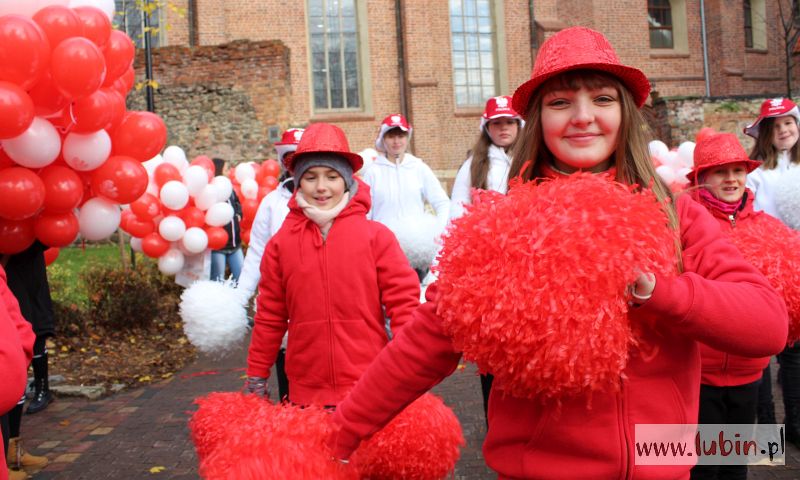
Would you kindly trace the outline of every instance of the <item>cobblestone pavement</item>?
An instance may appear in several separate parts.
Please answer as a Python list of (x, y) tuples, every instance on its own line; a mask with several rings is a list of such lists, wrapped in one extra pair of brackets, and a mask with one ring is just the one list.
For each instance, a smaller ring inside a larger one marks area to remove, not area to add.
[[(44, 412), (23, 418), (22, 435), (28, 449), (47, 456), (51, 462), (47, 468), (35, 476), (35, 480), (122, 479), (198, 479), (196, 456), (188, 435), (187, 422), (194, 398), (212, 391), (229, 391), (241, 388), (245, 355), (243, 350), (220, 362), (203, 356), (183, 371), (163, 382), (96, 401), (63, 397), (58, 399)], [(484, 464), (480, 447), (486, 432), (478, 377), (473, 366), (468, 365), (455, 373), (434, 389), (457, 414), (462, 424), (467, 442), (456, 469), (454, 479), (476, 480), (497, 478)], [(790, 444), (787, 454), (787, 467), (751, 467), (749, 480), (774, 479), (800, 479), (800, 451)], [(779, 401), (775, 408), (782, 409)], [(274, 384), (271, 391), (278, 391)]]

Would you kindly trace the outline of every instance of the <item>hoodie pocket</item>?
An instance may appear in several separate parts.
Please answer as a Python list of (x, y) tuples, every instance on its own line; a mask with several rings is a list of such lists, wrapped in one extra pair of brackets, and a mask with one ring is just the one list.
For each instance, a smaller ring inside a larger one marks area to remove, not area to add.
[(292, 321), (289, 325), (289, 331), (286, 356), (286, 371), (290, 382), (297, 382), (307, 385), (317, 385), (330, 383), (332, 379), (331, 364), (331, 341), (330, 328), (325, 321), (298, 322)]

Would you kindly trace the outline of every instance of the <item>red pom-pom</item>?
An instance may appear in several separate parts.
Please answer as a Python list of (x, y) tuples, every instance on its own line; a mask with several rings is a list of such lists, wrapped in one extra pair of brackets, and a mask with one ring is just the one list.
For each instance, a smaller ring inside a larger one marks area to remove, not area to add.
[(476, 362), (481, 371), (494, 373), (496, 387), (518, 397), (554, 398), (600, 391), (615, 391), (628, 357), (628, 348), (637, 341), (627, 317), (627, 289), (640, 272), (675, 273), (675, 232), (668, 227), (667, 217), (651, 190), (638, 191), (614, 181), (607, 175), (576, 174), (565, 178), (513, 186), (508, 195), (481, 195), (465, 215), (455, 221), (445, 238), (439, 262), (439, 298), (437, 307), (445, 327), (466, 359)]
[(214, 392), (205, 397), (196, 399), (194, 403), (200, 406), (193, 415), (189, 423), (191, 437), (196, 449), (200, 463), (208, 456), (227, 435), (228, 430), (232, 427), (231, 423), (244, 420), (254, 411), (260, 409), (263, 404), (267, 403), (264, 399), (253, 395), (244, 395), (238, 392)]
[(791, 229), (778, 220), (766, 214), (754, 216), (751, 220), (741, 221), (729, 233), (731, 239), (746, 259), (761, 272), (784, 299), (789, 315), (789, 327), (787, 344), (791, 345), (800, 339), (800, 233)]
[(431, 394), (425, 394), (396, 416), (389, 424), (360, 446), (353, 456), (352, 461), (357, 467), (362, 478), (393, 480), (434, 480), (444, 478), (452, 472), (460, 455), (460, 447), (465, 444), (460, 423), (450, 408), (445, 405), (439, 397)]

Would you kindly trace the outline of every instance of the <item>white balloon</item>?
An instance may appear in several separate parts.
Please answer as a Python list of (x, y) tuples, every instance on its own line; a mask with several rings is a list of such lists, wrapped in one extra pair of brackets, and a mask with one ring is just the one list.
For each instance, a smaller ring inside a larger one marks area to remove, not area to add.
[(18, 136), (0, 141), (0, 144), (10, 158), (20, 165), (35, 169), (44, 167), (56, 160), (61, 149), (61, 138), (57, 130), (49, 121), (36, 116), (28, 129)]
[(108, 16), (109, 20), (113, 23), (115, 11), (115, 0), (70, 0), (69, 5), (70, 8), (73, 8), (81, 6), (92, 6), (97, 8), (104, 12)]
[(687, 141), (680, 144), (677, 151), (677, 155), (679, 162), (682, 167), (690, 167), (694, 165), (693, 157), (695, 146), (695, 142)]
[(203, 189), (208, 183), (208, 176), (207, 172), (203, 167), (196, 165), (192, 166), (189, 166), (183, 173), (182, 177), (190, 195), (195, 196), (201, 193)]
[(172, 180), (165, 183), (160, 190), (159, 197), (163, 205), (172, 210), (178, 210), (183, 208), (188, 204), (189, 194), (187, 187), (181, 182), (176, 180)]
[(199, 195), (195, 196), (195, 206), (200, 209), (205, 211), (209, 209), (213, 205), (218, 202), (218, 190), (216, 186), (211, 184), (205, 186), (202, 191)]
[(246, 179), (241, 185), (241, 191), (243, 196), (248, 199), (257, 199), (259, 187), (257, 182), (253, 179)]
[(688, 175), (692, 170), (692, 168), (684, 167), (677, 170), (676, 175), (676, 182), (682, 185), (685, 185), (689, 183)]
[(192, 227), (187, 229), (182, 239), (182, 245), (189, 253), (194, 254), (202, 252), (207, 248), (208, 242), (208, 238), (206, 233), (202, 228), (196, 227)]
[(121, 215), (120, 209), (118, 205), (100, 197), (96, 197), (88, 200), (80, 209), (78, 216), (80, 234), (85, 240), (95, 241), (107, 238), (115, 232), (119, 226)]
[(651, 157), (660, 158), (669, 151), (668, 146), (663, 142), (659, 140), (652, 140), (648, 145)]
[(142, 247), (142, 239), (137, 237), (131, 237), (130, 242), (130, 246), (133, 251), (141, 253), (143, 252)]
[(162, 156), (165, 162), (171, 164), (177, 168), (181, 173), (188, 168), (189, 164), (184, 150), (180, 147), (172, 145), (166, 148), (163, 153)]
[(21, 15), (30, 18), (40, 9), (39, 0), (0, 0), (0, 17), (6, 15)]
[(87, 134), (71, 133), (65, 138), (62, 152), (65, 162), (76, 171), (90, 171), (98, 168), (109, 158), (111, 151), (111, 140), (108, 134), (105, 130), (100, 130), (96, 132)]
[(227, 201), (230, 197), (233, 191), (233, 187), (232, 183), (228, 177), (222, 176), (217, 176), (212, 179), (211, 185), (216, 186), (218, 195), (217, 196), (217, 201)]
[(658, 158), (662, 159), (662, 165), (668, 166), (674, 170), (679, 168), (679, 164), (678, 155), (676, 151), (670, 151)]
[(218, 202), (211, 206), (206, 213), (205, 220), (208, 225), (216, 227), (221, 227), (227, 225), (233, 219), (234, 211), (232, 206), (225, 202)]
[(235, 177), (237, 181), (241, 184), (246, 180), (255, 178), (255, 171), (253, 167), (248, 163), (243, 163), (236, 166), (235, 171)]
[(171, 248), (167, 252), (158, 259), (158, 267), (161, 272), (167, 275), (175, 275), (182, 270), (184, 263), (184, 255), (176, 248)]
[(186, 227), (184, 222), (181, 218), (171, 215), (162, 219), (158, 225), (159, 234), (167, 241), (177, 241), (182, 238), (186, 231)]
[(668, 185), (672, 184), (676, 179), (676, 175), (673, 169), (667, 165), (662, 165), (658, 167), (657, 166), (656, 171), (665, 183)]

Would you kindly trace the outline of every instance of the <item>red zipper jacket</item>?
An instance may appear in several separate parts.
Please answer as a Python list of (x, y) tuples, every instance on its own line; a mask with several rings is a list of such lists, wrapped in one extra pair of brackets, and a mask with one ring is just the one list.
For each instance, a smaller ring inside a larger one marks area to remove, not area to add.
[[(752, 358), (725, 353), (701, 343), (700, 347), (702, 363), (701, 384), (720, 387), (744, 385), (757, 381), (761, 378), (764, 368), (769, 364), (770, 356)], [(754, 211), (753, 206), (754, 195), (746, 189), (744, 206), (733, 215), (729, 215), (703, 201), (696, 190), (691, 196), (707, 209), (718, 222), (724, 232), (734, 230), (739, 223), (753, 221), (766, 213)]]
[(289, 202), (290, 212), (281, 228), (268, 244), (261, 265), (257, 313), (248, 356), (247, 375), (267, 377), (288, 326), (289, 338), (287, 347), (286, 370), (291, 385), (290, 400), (299, 405), (334, 405), (343, 399), (378, 353), (388, 342), (382, 305), (390, 319), (393, 332), (411, 319), (411, 314), (419, 304), (420, 291), (417, 275), (411, 268), (393, 233), (382, 224), (365, 219), (370, 206), (369, 187), (358, 179), (358, 187), (354, 196), (333, 222), (326, 239), (322, 238), (319, 227), (303, 214), (294, 197)]
[[(646, 356), (632, 350), (618, 393), (594, 394), (588, 409), (586, 398), (563, 398), (559, 407), (528, 399), (511, 397), (495, 386), (489, 399), (489, 428), (483, 449), (485, 461), (503, 479), (670, 479), (689, 478), (690, 466), (635, 466), (634, 428), (636, 424), (659, 423), (693, 424), (697, 421), (700, 379), (699, 342), (743, 356), (762, 356), (777, 353), (784, 348), (789, 319), (783, 301), (758, 271), (742, 258), (738, 251), (721, 233), (718, 224), (704, 208), (685, 195), (677, 200), (685, 272), (674, 278), (659, 276), (652, 297), (643, 305), (630, 311), (631, 322), (654, 326), (643, 333), (643, 342), (651, 346)], [(414, 313), (414, 318), (377, 358), (348, 397), (338, 407), (333, 419), (342, 427), (332, 442), (337, 457), (346, 459), (361, 440), (383, 426), (394, 413), (449, 375), (460, 360), (436, 313), (435, 286), (427, 291), (429, 300)]]

